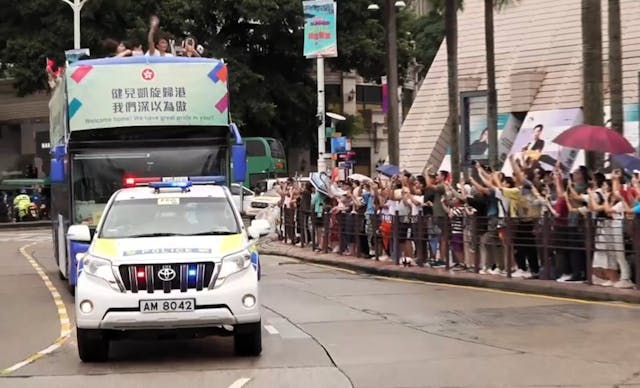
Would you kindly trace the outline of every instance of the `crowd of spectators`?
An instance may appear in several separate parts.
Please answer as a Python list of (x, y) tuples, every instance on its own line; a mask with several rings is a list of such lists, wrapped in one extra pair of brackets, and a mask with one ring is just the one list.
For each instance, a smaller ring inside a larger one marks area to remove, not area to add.
[(292, 180), (276, 188), (282, 199), (282, 238), (301, 245), (306, 242), (319, 252), (325, 247), (331, 252), (384, 261), (393, 259), (400, 265), (413, 266), (447, 267), (455, 271), (471, 271), (486, 275), (522, 278), (546, 278), (560, 282), (583, 282), (589, 280), (595, 284), (620, 288), (632, 288), (636, 247), (634, 215), (640, 202), (640, 181), (638, 174), (626, 175), (618, 169), (607, 176), (598, 172), (591, 172), (582, 166), (567, 174), (559, 163), (550, 171), (542, 170), (539, 165), (512, 156), (508, 159), (514, 173), (509, 176), (476, 162), (467, 177), (455, 182), (447, 171), (425, 170), (420, 176), (405, 172), (389, 178), (382, 176), (360, 181), (349, 180), (338, 182), (336, 193), (319, 191), (310, 183), (301, 185)]
[(191, 36), (185, 37), (178, 46), (175, 40), (168, 34), (160, 31), (160, 19), (156, 16), (152, 16), (150, 20), (150, 26), (147, 39), (148, 50), (144, 51), (143, 44), (139, 41), (134, 39), (121, 41), (109, 38), (102, 42), (103, 48), (112, 56), (118, 57), (133, 56), (162, 56), (171, 57), (175, 56), (196, 57), (200, 57), (204, 51), (203, 47), (199, 45), (195, 37)]

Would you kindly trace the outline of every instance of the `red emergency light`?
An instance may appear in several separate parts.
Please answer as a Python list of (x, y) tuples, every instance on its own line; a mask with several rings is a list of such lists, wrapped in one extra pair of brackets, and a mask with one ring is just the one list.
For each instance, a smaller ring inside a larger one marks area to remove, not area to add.
[(129, 176), (124, 178), (124, 187), (133, 187), (143, 185), (145, 186), (153, 182), (158, 182), (162, 180), (160, 177), (133, 177)]

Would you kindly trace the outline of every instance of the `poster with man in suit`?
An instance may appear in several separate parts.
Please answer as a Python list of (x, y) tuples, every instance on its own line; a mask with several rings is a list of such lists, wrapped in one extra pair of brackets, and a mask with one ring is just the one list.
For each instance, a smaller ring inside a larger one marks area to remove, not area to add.
[[(534, 111), (528, 113), (509, 153), (526, 169), (541, 169), (551, 171), (559, 160), (564, 171), (569, 171), (576, 160), (578, 150), (562, 147), (552, 141), (561, 133), (573, 126), (582, 122), (583, 116), (580, 108), (558, 110)], [(505, 163), (501, 171), (507, 175), (512, 175), (510, 163)]]

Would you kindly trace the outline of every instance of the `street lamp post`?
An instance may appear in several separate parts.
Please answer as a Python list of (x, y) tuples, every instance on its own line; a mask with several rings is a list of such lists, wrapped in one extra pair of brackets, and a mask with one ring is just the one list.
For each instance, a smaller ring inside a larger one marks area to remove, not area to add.
[(82, 8), (88, 0), (61, 0), (66, 3), (73, 9), (74, 15), (74, 49), (80, 49), (81, 45), (80, 28), (80, 13)]

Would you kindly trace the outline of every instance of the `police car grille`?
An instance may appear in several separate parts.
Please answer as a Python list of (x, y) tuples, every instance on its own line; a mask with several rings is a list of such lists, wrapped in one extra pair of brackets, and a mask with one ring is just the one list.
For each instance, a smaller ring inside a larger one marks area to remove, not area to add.
[[(179, 290), (183, 293), (194, 289), (198, 291), (208, 288), (214, 272), (214, 262), (200, 262), (198, 263), (184, 263), (154, 264), (120, 265), (119, 272), (125, 289), (134, 293), (142, 292), (153, 293), (157, 291), (168, 293), (174, 290)], [(161, 279), (160, 271), (164, 269), (172, 269), (175, 273), (175, 277), (169, 281)]]

